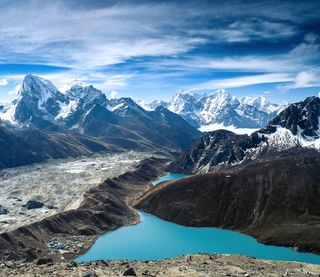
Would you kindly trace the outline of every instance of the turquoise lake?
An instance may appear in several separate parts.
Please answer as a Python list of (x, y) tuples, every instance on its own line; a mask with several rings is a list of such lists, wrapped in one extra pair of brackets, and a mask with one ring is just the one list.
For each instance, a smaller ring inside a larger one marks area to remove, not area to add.
[(177, 179), (178, 179), (188, 176), (188, 175), (180, 173), (168, 173), (153, 181), (152, 180), (152, 184), (156, 185), (157, 184), (162, 183), (160, 182), (167, 181)]
[[(185, 254), (209, 253), (228, 254), (237, 254), (272, 260), (277, 260), (296, 261), (309, 263), (320, 264), (320, 256), (312, 254), (302, 253), (297, 252), (285, 247), (269, 246), (259, 243), (254, 239), (248, 236), (232, 231), (215, 228), (197, 228), (185, 227), (168, 222), (148, 214), (139, 212), (141, 222), (133, 226), (123, 227), (100, 236), (88, 252), (74, 260), (80, 262), (105, 259), (115, 260), (116, 259), (141, 260), (155, 260), (165, 258), (170, 258)], [(178, 175), (167, 174), (166, 180), (177, 179), (172, 177)]]

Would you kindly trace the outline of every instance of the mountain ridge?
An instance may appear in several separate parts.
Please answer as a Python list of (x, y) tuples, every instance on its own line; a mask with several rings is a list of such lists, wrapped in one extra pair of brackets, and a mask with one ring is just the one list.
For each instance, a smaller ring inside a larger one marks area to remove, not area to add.
[(168, 148), (176, 150), (185, 149), (200, 136), (200, 132), (191, 126), (179, 115), (173, 116), (172, 112), (164, 112), (161, 108), (153, 111), (147, 111), (138, 105), (130, 98), (109, 99), (99, 90), (90, 85), (84, 85), (78, 82), (72, 85), (62, 94), (50, 81), (29, 74), (25, 76), (17, 98), (8, 105), (3, 107), (0, 111), (0, 118), (3, 126), (15, 129), (32, 129), (44, 131), (70, 132), (99, 138), (109, 141), (112, 145), (125, 144), (130, 145), (135, 149), (153, 149), (157, 148), (161, 149)]
[(233, 96), (227, 91), (223, 89), (208, 92), (193, 92), (195, 93), (179, 91), (175, 94), (170, 102), (155, 100), (148, 105), (151, 110), (160, 105), (165, 107), (174, 112), (182, 116), (192, 125), (197, 128), (214, 124), (222, 124), (226, 126), (233, 126), (237, 128), (262, 128), (286, 106), (285, 104), (273, 104), (268, 102), (265, 97), (261, 96), (255, 97), (243, 97), (239, 99)]

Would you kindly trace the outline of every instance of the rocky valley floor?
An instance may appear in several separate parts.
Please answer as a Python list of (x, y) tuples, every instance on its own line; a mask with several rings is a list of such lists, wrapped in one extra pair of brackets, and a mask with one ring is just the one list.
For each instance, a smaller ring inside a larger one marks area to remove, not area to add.
[(216, 276), (250, 276), (254, 277), (265, 276), (275, 277), (284, 276), (320, 276), (320, 266), (300, 263), (284, 262), (261, 260), (250, 257), (239, 256), (235, 255), (188, 255), (172, 259), (168, 259), (156, 261), (99, 261), (87, 263), (78, 263), (72, 262), (45, 264), (41, 265), (29, 264), (25, 265), (1, 264), (0, 272), (0, 276), (22, 276), (26, 277), (37, 276), (78, 276), (82, 277), (113, 276), (149, 276), (147, 277), (158, 276), (176, 277), (183, 276), (193, 277)]

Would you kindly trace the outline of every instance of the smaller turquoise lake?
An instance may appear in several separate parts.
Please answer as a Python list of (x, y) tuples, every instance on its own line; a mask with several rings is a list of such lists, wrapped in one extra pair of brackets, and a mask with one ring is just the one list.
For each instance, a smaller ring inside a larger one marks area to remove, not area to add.
[[(226, 254), (237, 254), (272, 260), (296, 261), (316, 264), (320, 264), (320, 256), (312, 254), (300, 253), (285, 247), (270, 246), (259, 243), (254, 239), (248, 236), (232, 231), (215, 228), (200, 228), (186, 227), (165, 221), (148, 214), (139, 212), (141, 222), (136, 225), (123, 227), (100, 236), (88, 252), (76, 259), (77, 262), (82, 262), (105, 259), (116, 260), (126, 259), (131, 260), (154, 260), (179, 256), (185, 254), (209, 253)], [(165, 180), (178, 179), (173, 177), (178, 175), (169, 174), (155, 181), (157, 183), (161, 182)], [(178, 178), (185, 177), (180, 175)]]
[(153, 181), (152, 180), (152, 184), (156, 185), (162, 182), (172, 180), (178, 179), (188, 176), (190, 176), (185, 174), (179, 173), (168, 173)]

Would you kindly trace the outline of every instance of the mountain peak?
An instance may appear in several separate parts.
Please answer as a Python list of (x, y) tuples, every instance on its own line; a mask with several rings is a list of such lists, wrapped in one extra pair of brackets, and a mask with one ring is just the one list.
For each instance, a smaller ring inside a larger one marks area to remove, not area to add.
[(315, 139), (319, 139), (320, 135), (320, 97), (312, 96), (307, 98), (303, 101), (295, 103), (290, 105), (286, 108), (277, 116), (272, 120), (266, 128), (262, 129), (261, 133), (271, 133), (276, 131), (280, 127), (290, 130), (292, 134), (304, 139), (311, 141)]
[(59, 93), (55, 86), (48, 80), (42, 78), (31, 74), (27, 74), (24, 78), (19, 94), (22, 96), (28, 96), (40, 98), (46, 97), (44, 98), (49, 98), (50, 95), (53, 94)]
[(77, 81), (70, 84), (70, 88), (69, 89), (65, 91), (66, 96), (71, 100), (81, 101), (79, 100), (84, 99), (90, 102), (94, 100), (95, 99), (106, 99), (105, 95), (102, 92), (91, 85), (88, 85), (80, 81), (81, 82)]

